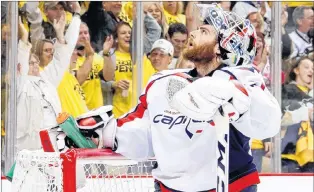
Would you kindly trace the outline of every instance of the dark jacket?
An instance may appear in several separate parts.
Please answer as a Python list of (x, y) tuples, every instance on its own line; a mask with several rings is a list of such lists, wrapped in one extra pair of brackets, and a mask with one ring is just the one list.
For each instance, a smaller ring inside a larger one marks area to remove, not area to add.
[(292, 111), (300, 108), (301, 107), (301, 103), (304, 99), (304, 101), (312, 99), (311, 98), (311, 97), (300, 89), (297, 86), (293, 81), (292, 83), (286, 84), (283, 86), (282, 91), (282, 109), (283, 113), (287, 106), (289, 110)]
[(104, 41), (105, 41), (106, 37), (113, 34), (119, 21), (115, 17), (112, 12), (105, 11), (102, 7), (102, 1), (97, 2), (99, 1), (93, 2), (94, 1), (90, 2), (89, 8), (86, 13), (82, 16), (82, 21), (86, 23), (88, 25), (90, 32), (91, 41), (92, 45), (96, 52), (98, 52), (102, 50)]

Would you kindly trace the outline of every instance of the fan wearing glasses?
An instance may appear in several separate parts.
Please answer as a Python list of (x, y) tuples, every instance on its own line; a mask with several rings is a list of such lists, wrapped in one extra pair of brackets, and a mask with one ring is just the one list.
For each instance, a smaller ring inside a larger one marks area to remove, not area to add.
[[(64, 34), (66, 22), (65, 19), (65, 13), (63, 13), (60, 19), (52, 23), (57, 36), (57, 41), (50, 48), (43, 46), (41, 50), (37, 50), (31, 54), (30, 51), (32, 46), (28, 41), (28, 33), (20, 18), (19, 26), (20, 38), (18, 46), (18, 62), (17, 101), (17, 116), (19, 117), (17, 123), (17, 146), (18, 151), (23, 149), (34, 150), (39, 150), (41, 147), (39, 136), (39, 131), (46, 128), (54, 127), (57, 125), (56, 118), (61, 111), (61, 104), (57, 92), (57, 88), (63, 77), (65, 71), (68, 69), (72, 52), (73, 52), (78, 36), (80, 21), (80, 17), (74, 17), (65, 35)], [(44, 68), (40, 70), (40, 65), (45, 65)], [(41, 52), (40, 56), (36, 54), (36, 51)], [(47, 60), (51, 57), (49, 61)]]

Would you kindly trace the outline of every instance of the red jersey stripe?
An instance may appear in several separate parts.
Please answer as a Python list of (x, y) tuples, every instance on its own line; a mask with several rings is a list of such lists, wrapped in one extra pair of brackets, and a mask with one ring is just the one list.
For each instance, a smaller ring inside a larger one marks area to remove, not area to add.
[(140, 96), (139, 101), (140, 99), (140, 102), (136, 107), (134, 111), (129, 113), (123, 117), (119, 119), (117, 119), (117, 126), (120, 127), (124, 125), (125, 123), (133, 121), (136, 118), (142, 118), (146, 109), (147, 109), (147, 94), (149, 89), (150, 89), (154, 82), (165, 77), (172, 75), (178, 76), (186, 79), (190, 77), (189, 75), (182, 73), (177, 73), (173, 74), (167, 75), (156, 79), (150, 82), (147, 86), (144, 94)]

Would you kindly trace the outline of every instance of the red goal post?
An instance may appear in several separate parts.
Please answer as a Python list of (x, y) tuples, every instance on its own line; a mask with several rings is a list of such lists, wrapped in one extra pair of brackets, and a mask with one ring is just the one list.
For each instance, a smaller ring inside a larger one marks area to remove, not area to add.
[(82, 192), (91, 191), (95, 192), (106, 191), (154, 191), (154, 181), (151, 174), (155, 161), (151, 160), (143, 162), (139, 162), (127, 159), (121, 155), (113, 152), (108, 149), (70, 149), (64, 153), (56, 153), (37, 151), (30, 151), (24, 150), (19, 153), (17, 157), (16, 164), (12, 185), (12, 191), (25, 191), (40, 192), (44, 191), (55, 192)]

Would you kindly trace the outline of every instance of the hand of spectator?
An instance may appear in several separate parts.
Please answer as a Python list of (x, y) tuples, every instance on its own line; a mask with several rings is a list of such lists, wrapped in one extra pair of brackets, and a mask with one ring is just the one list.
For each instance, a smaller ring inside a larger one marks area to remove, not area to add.
[(37, 2), (25, 2), (25, 5), (26, 11), (28, 14), (33, 12), (36, 11), (37, 7), (38, 9), (39, 4), (38, 0)]
[(94, 50), (91, 45), (90, 40), (84, 40), (83, 44), (84, 42), (85, 52), (86, 57), (91, 56), (95, 55), (94, 54)]
[(268, 2), (263, 2), (262, 0), (261, 6), (260, 13), (264, 18), (264, 16), (266, 13), (266, 8), (265, 3), (266, 3)]
[(288, 21), (288, 12), (287, 11), (283, 9), (281, 15), (281, 24), (283, 28), (287, 23)]
[(74, 1), (72, 2), (68, 2), (68, 3), (71, 8), (73, 12), (78, 13), (80, 14), (81, 10), (81, 9), (80, 5), (78, 1)]
[(56, 19), (54, 19), (53, 24), (53, 26), (56, 32), (57, 39), (58, 39), (60, 43), (64, 43), (65, 42), (64, 35), (65, 28), (66, 22), (66, 14), (64, 10), (59, 20), (58, 22)]
[(103, 53), (106, 54), (109, 52), (113, 45), (114, 41), (114, 39), (112, 35), (108, 36), (107, 36), (105, 41), (103, 45)]
[(129, 89), (130, 84), (129, 81), (125, 80), (119, 80), (121, 81), (117, 81), (113, 83), (113, 88), (117, 89), (118, 88), (123, 89), (121, 90), (125, 90)]
[(272, 149), (272, 142), (264, 142), (264, 145), (265, 155), (263, 156), (267, 157), (271, 157)]
[(25, 43), (29, 42), (28, 41), (28, 38), (29, 34), (24, 25), (22, 22), (21, 16), (19, 16), (19, 23), (18, 28), (19, 38)]

